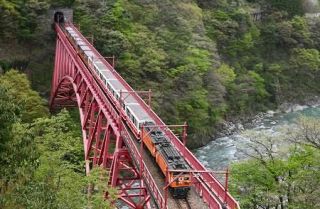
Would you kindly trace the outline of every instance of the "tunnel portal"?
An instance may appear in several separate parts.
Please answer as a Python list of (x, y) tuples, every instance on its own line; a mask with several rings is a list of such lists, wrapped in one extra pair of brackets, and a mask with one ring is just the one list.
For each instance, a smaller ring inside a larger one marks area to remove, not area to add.
[(64, 23), (65, 19), (64, 14), (62, 12), (58, 11), (59, 12), (55, 12), (54, 17), (54, 22), (57, 23)]

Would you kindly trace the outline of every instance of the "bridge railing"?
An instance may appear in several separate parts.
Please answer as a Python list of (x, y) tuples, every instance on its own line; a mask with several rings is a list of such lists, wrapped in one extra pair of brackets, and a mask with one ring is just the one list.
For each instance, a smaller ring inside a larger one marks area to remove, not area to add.
[(132, 156), (133, 156), (133, 160), (139, 170), (142, 168), (142, 174), (144, 180), (152, 194), (159, 208), (164, 209), (166, 209), (164, 197), (163, 196), (156, 184), (152, 176), (145, 163), (142, 160), (142, 167), (141, 166), (141, 162), (139, 159), (141, 158), (141, 154), (135, 144), (133, 140), (134, 140), (130, 135), (125, 125), (123, 123), (122, 135), (123, 139), (128, 147), (130, 149), (128, 149)]
[[(215, 194), (220, 202), (224, 202), (228, 204), (228, 208), (233, 209), (241, 208), (238, 203), (228, 192), (225, 197), (225, 189), (222, 185), (212, 174), (206, 173), (201, 173), (199, 179), (200, 179), (197, 187), (199, 192), (201, 193), (205, 201), (209, 204), (215, 204), (212, 202), (216, 201)], [(194, 170), (207, 170), (200, 162), (191, 152), (190, 150), (186, 148), (180, 140), (174, 134), (169, 128), (166, 132), (167, 135), (178, 150)], [(150, 115), (157, 125), (166, 125), (161, 119), (146, 103), (137, 93), (132, 94), (139, 103)], [(130, 91), (135, 92), (129, 85), (120, 75), (117, 71), (115, 71), (111, 64), (104, 59), (101, 60), (124, 86)], [(83, 38), (92, 51), (96, 54), (97, 57), (102, 57), (98, 51), (92, 45), (78, 30), (78, 29), (70, 23), (70, 27), (71, 27), (78, 32), (79, 36)], [(205, 196), (206, 192), (210, 193)], [(105, 92), (108, 92), (107, 88)]]

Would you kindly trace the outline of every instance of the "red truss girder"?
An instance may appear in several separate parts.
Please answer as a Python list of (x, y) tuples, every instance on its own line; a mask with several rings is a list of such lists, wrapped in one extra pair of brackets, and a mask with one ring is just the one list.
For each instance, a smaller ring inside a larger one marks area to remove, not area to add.
[[(144, 180), (146, 175), (152, 187), (156, 186), (150, 174), (145, 174), (144, 178), (141, 178), (132, 161), (131, 154), (128, 149), (123, 142), (122, 137), (126, 130), (121, 131), (122, 123), (119, 123), (120, 117), (109, 100), (99, 87), (90, 72), (81, 60), (72, 46), (68, 41), (61, 30), (57, 27), (57, 36), (54, 72), (52, 82), (50, 105), (51, 110), (63, 107), (78, 107), (80, 116), (86, 165), (86, 173), (88, 174), (90, 170), (93, 166), (100, 166), (105, 168), (110, 171), (108, 184), (119, 188), (119, 199), (131, 208), (151, 208), (150, 199), (150, 195), (146, 189)], [(163, 204), (163, 198), (157, 188), (152, 188), (155, 198), (155, 202), (162, 208), (166, 208)], [(135, 186), (134, 182), (139, 182), (139, 187)], [(110, 149), (112, 143), (114, 148)], [(130, 136), (127, 132), (125, 136)], [(126, 137), (126, 141), (130, 138)]]

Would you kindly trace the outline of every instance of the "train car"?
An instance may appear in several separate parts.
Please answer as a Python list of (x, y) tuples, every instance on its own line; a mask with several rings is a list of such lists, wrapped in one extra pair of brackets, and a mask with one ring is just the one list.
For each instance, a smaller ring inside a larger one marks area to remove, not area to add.
[[(175, 198), (185, 198), (191, 186), (191, 174), (187, 172), (190, 167), (173, 145), (163, 131), (158, 128), (151, 130), (147, 125), (154, 125), (154, 122), (148, 113), (131, 94), (126, 94), (127, 90), (125, 86), (119, 81), (112, 71), (115, 69), (110, 69), (101, 61), (100, 57), (96, 56), (88, 45), (83, 40), (72, 27), (65, 27), (67, 37), (71, 42), (86, 65), (92, 69), (102, 84), (106, 86), (113, 98), (113, 104), (120, 105), (128, 125), (135, 135), (140, 138), (141, 129), (144, 127), (146, 133), (141, 143), (144, 143), (153, 157), (164, 175), (166, 176), (168, 170), (172, 171), (168, 175), (167, 179), (170, 184), (169, 188)], [(174, 172), (173, 170), (187, 170), (184, 172)], [(125, 93), (121, 96), (121, 91)]]
[[(144, 137), (143, 136), (143, 141), (146, 146), (149, 150), (151, 154), (155, 159), (161, 170), (166, 177), (168, 170), (186, 170), (191, 169), (187, 163), (181, 155), (175, 148), (159, 127), (154, 129), (148, 128), (148, 125), (155, 125), (152, 123), (145, 123), (145, 131), (150, 133)], [(175, 198), (184, 198), (186, 197), (191, 185), (191, 173), (185, 172), (186, 173), (174, 172), (169, 172), (168, 181), (170, 184), (170, 190), (172, 194)]]

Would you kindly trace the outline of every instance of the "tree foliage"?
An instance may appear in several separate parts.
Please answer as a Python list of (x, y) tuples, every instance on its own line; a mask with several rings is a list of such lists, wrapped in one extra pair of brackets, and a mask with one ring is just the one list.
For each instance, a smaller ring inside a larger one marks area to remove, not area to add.
[(20, 107), (21, 115), (21, 120), (24, 122), (31, 122), (37, 118), (47, 116), (48, 112), (47, 108), (44, 106), (45, 102), (39, 95), (37, 92), (31, 89), (29, 80), (27, 79), (26, 75), (15, 70), (10, 70), (0, 77), (0, 85), (7, 90), (7, 94), (13, 99), (11, 101)]
[(19, 106), (12, 102), (12, 99), (8, 92), (9, 91), (0, 85), (0, 99), (1, 97), (0, 104), (0, 142), (1, 142), (0, 146), (1, 146), (5, 143), (5, 139), (7, 138), (11, 131), (12, 126), (18, 119), (20, 114), (20, 110)]
[[(17, 71), (10, 71), (0, 76), (0, 135), (1, 139), (0, 152), (0, 208), (8, 209), (15, 208), (83, 208), (87, 206), (93, 208), (112, 208), (111, 202), (116, 198), (115, 192), (107, 187), (108, 172), (98, 169), (94, 169), (91, 177), (85, 177), (83, 154), (83, 147), (79, 122), (74, 120), (65, 109), (55, 116), (48, 118), (47, 113), (47, 109), (39, 95), (30, 88), (29, 82), (25, 76)], [(106, 201), (103, 197), (105, 192), (109, 193), (110, 201)], [(94, 191), (90, 196), (89, 194), (89, 185), (93, 185)]]

